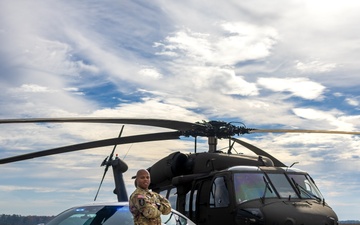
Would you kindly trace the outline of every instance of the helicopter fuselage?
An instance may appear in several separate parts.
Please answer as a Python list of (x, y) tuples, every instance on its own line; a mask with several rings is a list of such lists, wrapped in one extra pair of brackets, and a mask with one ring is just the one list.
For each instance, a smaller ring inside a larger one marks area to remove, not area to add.
[[(232, 155), (215, 153), (211, 154), (206, 153), (206, 157), (201, 153), (182, 156), (178, 153), (174, 153), (149, 169), (155, 177), (157, 183), (153, 182), (152, 189), (168, 197), (172, 203), (173, 207), (187, 216), (197, 224), (204, 225), (234, 224), (238, 225), (253, 224), (284, 224), (289, 225), (304, 224), (338, 224), (338, 216), (326, 202), (314, 181), (308, 173), (294, 168), (282, 167), (276, 167), (271, 164), (271, 159), (252, 157), (241, 155)], [(161, 166), (163, 172), (161, 177), (158, 170)], [(236, 161), (238, 165), (241, 160), (242, 165), (236, 167)], [(170, 171), (166, 171), (166, 161)], [(226, 165), (220, 161), (226, 161)], [(183, 174), (177, 176), (173, 174)]]

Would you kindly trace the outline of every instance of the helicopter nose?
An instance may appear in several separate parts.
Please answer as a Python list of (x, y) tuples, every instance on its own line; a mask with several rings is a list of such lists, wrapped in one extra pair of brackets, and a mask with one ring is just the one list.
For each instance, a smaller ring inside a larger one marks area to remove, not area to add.
[(295, 225), (296, 223), (294, 219), (292, 218), (287, 218), (287, 219), (284, 224), (287, 225)]
[(267, 224), (277, 224), (294, 225), (301, 224), (334, 225), (338, 225), (338, 218), (334, 211), (330, 207), (326, 205), (320, 204), (318, 202), (304, 201), (299, 202), (275, 202), (263, 206), (262, 209), (266, 223)]

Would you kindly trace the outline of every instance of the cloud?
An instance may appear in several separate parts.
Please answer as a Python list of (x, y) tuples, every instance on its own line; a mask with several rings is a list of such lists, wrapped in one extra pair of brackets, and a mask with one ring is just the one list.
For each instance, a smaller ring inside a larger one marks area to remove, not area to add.
[(328, 111), (323, 111), (310, 108), (294, 108), (293, 111), (297, 116), (310, 120), (315, 121), (324, 121), (331, 125), (335, 127), (335, 129), (341, 129), (347, 131), (353, 131), (355, 127), (354, 128), (354, 124), (349, 121), (348, 123), (348, 118), (340, 111), (336, 110)]
[(41, 85), (31, 84), (23, 84), (18, 90), (18, 91), (23, 92), (28, 92), (39, 93), (54, 92), (54, 90), (50, 90), (46, 87), (40, 86)]
[(149, 77), (149, 78), (153, 78), (155, 80), (159, 79), (163, 76), (154, 68), (145, 68), (141, 69), (138, 73), (142, 76)]
[(193, 67), (187, 68), (187, 75), (182, 77), (183, 83), (187, 82), (192, 84), (188, 90), (188, 91), (197, 90), (214, 90), (220, 94), (231, 95), (235, 95), (250, 96), (258, 94), (258, 89), (255, 84), (250, 82), (246, 81), (244, 77), (236, 74), (232, 68), (228, 68), (214, 67), (209, 66), (207, 67)]
[(338, 66), (334, 63), (328, 63), (328, 64), (317, 61), (313, 61), (308, 63), (302, 63), (304, 62), (297, 61), (296, 64), (296, 69), (300, 70), (301, 72), (312, 73), (318, 73), (329, 72), (335, 69)]
[(217, 65), (221, 66), (226, 65), (234, 65), (239, 62), (249, 60), (254, 60), (263, 58), (269, 55), (271, 49), (276, 42), (277, 36), (275, 29), (268, 27), (255, 26), (255, 25), (242, 22), (222, 22), (217, 25), (218, 33), (213, 34), (194, 32), (189, 29), (185, 29), (175, 32), (172, 36), (168, 36), (163, 42), (155, 42), (154, 47), (161, 49), (156, 53), (159, 55), (165, 55), (177, 59), (186, 57), (188, 63), (201, 65), (202, 64)]
[(319, 83), (312, 81), (307, 78), (258, 78), (258, 84), (264, 87), (273, 91), (280, 92), (290, 92), (294, 96), (299, 97), (310, 100), (318, 100), (322, 98), (322, 95), (325, 89), (325, 87)]
[(345, 100), (349, 105), (354, 106), (359, 106), (359, 101), (355, 98), (346, 98)]

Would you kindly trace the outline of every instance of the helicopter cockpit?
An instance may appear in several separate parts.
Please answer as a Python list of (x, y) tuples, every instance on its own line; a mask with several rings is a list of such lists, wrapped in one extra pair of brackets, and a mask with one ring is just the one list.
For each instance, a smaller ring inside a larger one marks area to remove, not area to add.
[(184, 213), (200, 224), (220, 224), (224, 220), (223, 215), (232, 215), (234, 224), (310, 224), (315, 221), (322, 221), (322, 224), (336, 224), (337, 216), (325, 201), (321, 193), (313, 180), (308, 173), (295, 168), (279, 167), (245, 166), (234, 166), (205, 177), (200, 178), (196, 180), (192, 190), (187, 193)]
[(306, 199), (314, 199), (319, 201), (323, 201), (323, 196), (315, 184), (312, 178), (305, 172), (296, 169), (288, 168), (290, 169), (285, 169), (283, 173), (271, 171), (264, 171), (254, 167), (249, 167), (245, 168), (243, 167), (234, 167), (228, 170), (238, 171), (233, 173), (234, 181), (234, 186), (236, 201), (239, 204), (254, 199), (262, 199), (264, 202), (267, 198)]

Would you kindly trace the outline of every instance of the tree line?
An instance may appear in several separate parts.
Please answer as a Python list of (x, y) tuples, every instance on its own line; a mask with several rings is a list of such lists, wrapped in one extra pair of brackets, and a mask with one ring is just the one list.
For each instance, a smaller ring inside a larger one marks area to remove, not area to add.
[(51, 220), (55, 216), (23, 216), (14, 214), (12, 215), (1, 214), (0, 217), (0, 225), (33, 225), (44, 224)]

